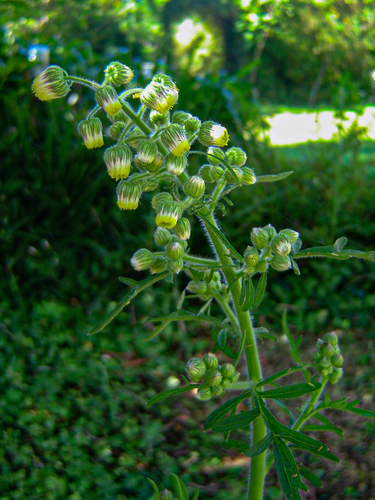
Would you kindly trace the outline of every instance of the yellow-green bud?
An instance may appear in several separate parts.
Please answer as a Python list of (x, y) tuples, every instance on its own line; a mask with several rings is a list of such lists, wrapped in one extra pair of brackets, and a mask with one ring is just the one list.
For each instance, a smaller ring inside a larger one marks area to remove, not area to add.
[(173, 228), (176, 224), (181, 215), (181, 211), (180, 207), (176, 202), (170, 201), (166, 201), (157, 206), (156, 210), (157, 214), (155, 220), (156, 224), (161, 227), (168, 229)]
[(154, 110), (150, 112), (149, 119), (150, 123), (151, 123), (157, 127), (168, 125), (170, 121), (170, 112), (168, 111), (164, 113), (159, 113), (158, 111)]
[(232, 364), (228, 363), (225, 363), (225, 364), (221, 366), (220, 370), (223, 378), (231, 378), (235, 373), (235, 368)]
[(254, 246), (259, 249), (262, 249), (268, 244), (269, 238), (268, 232), (263, 228), (253, 228), (251, 235), (251, 239), (252, 241)]
[[(241, 182), (243, 177), (243, 172), (241, 168), (233, 166), (232, 169), (232, 171), (228, 169), (225, 170), (225, 179), (230, 183), (234, 183)], [(236, 175), (236, 177), (234, 176), (233, 171)]]
[(127, 210), (135, 210), (138, 206), (139, 202), (142, 192), (140, 185), (136, 183), (132, 183), (124, 180), (118, 183), (117, 188), (117, 203), (120, 209)]
[(254, 172), (251, 168), (247, 167), (243, 167), (242, 170), (243, 175), (242, 179), (242, 183), (247, 185), (251, 185), (256, 183), (256, 176)]
[(208, 383), (212, 388), (220, 385), (222, 381), (222, 374), (218, 371), (216, 371), (211, 374), (210, 374), (208, 379), (207, 381)]
[(182, 217), (177, 223), (173, 230), (179, 240), (183, 240), (181, 241), (188, 240), (190, 237), (191, 231), (191, 227), (190, 223), (188, 219), (184, 217)]
[(134, 75), (132, 70), (127, 66), (119, 62), (112, 62), (106, 67), (104, 72), (107, 78), (109, 83), (115, 86), (119, 86), (124, 85), (130, 82)]
[(105, 150), (104, 155), (104, 160), (107, 166), (110, 177), (116, 180), (122, 179), (126, 179), (129, 175), (131, 167), (132, 153), (128, 146), (122, 146), (116, 145)]
[(221, 396), (223, 394), (224, 390), (225, 389), (221, 386), (223, 385), (219, 385), (211, 388), (212, 394), (214, 396)]
[(104, 144), (102, 130), (102, 124), (99, 118), (94, 117), (89, 119), (80, 121), (78, 125), (78, 131), (84, 141), (85, 146), (89, 149), (97, 148), (103, 146)]
[(205, 401), (211, 399), (212, 395), (212, 390), (210, 385), (206, 382), (205, 382), (199, 387), (197, 397), (200, 400)]
[(284, 229), (280, 231), (279, 234), (286, 237), (292, 245), (297, 241), (299, 237), (299, 233), (291, 229)]
[(141, 93), (140, 98), (141, 103), (149, 108), (157, 111), (160, 113), (165, 113), (175, 105), (178, 99), (178, 89), (172, 80), (167, 75), (155, 75), (152, 80)]
[(207, 283), (204, 281), (193, 280), (189, 282), (186, 289), (192, 293), (199, 295), (203, 295), (207, 294), (208, 288)]
[(327, 342), (333, 346), (337, 346), (338, 342), (338, 338), (335, 332), (333, 331), (324, 335), (323, 340), (325, 342)]
[(140, 128), (136, 127), (134, 127), (131, 131), (131, 133), (127, 140), (128, 143), (131, 147), (136, 148), (139, 142), (144, 136), (144, 134)]
[(225, 160), (231, 165), (238, 166), (236, 167), (241, 167), (246, 163), (247, 157), (246, 153), (241, 148), (233, 147), (229, 149), (228, 149), (225, 154)]
[(178, 157), (171, 153), (169, 153), (169, 154), (165, 156), (165, 165), (169, 173), (173, 175), (179, 176), (184, 170), (186, 166), (187, 162), (186, 156), (180, 156)]
[(225, 153), (219, 148), (212, 146), (208, 148), (207, 153), (207, 158), (209, 162), (213, 165), (220, 165), (222, 161), (225, 157)]
[(240, 376), (240, 373), (236, 372), (230, 379), (230, 382), (233, 383), (237, 382)]
[(144, 248), (137, 250), (137, 252), (132, 257), (130, 262), (134, 269), (139, 271), (149, 269), (153, 264), (155, 259), (151, 252), (148, 250)]
[(190, 381), (196, 383), (200, 382), (206, 373), (206, 366), (203, 360), (199, 358), (193, 358), (188, 361), (188, 362), (186, 366), (186, 370), (188, 377)]
[(216, 355), (212, 353), (207, 353), (204, 357), (203, 359), (205, 363), (208, 370), (215, 370), (217, 369), (219, 364)]
[(275, 270), (280, 272), (285, 271), (291, 268), (291, 262), (288, 256), (286, 256), (274, 255), (271, 260), (271, 267)]
[(184, 128), (186, 132), (189, 136), (190, 137), (194, 134), (198, 132), (201, 126), (201, 122), (199, 118), (193, 116), (189, 118), (184, 122)]
[(174, 261), (173, 260), (169, 261), (169, 268), (172, 273), (176, 273), (178, 274), (183, 268), (183, 263), (184, 265), (183, 259), (179, 259)]
[(171, 124), (163, 131), (160, 137), (163, 143), (174, 156), (180, 157), (185, 153), (190, 150), (190, 144), (186, 136), (184, 128), (178, 124)]
[(164, 202), (173, 200), (173, 198), (171, 194), (167, 192), (161, 192), (154, 195), (154, 196), (151, 201), (151, 204), (154, 209), (157, 210), (158, 206), (159, 206)]
[(280, 235), (276, 235), (272, 240), (271, 244), (271, 248), (273, 253), (279, 256), (286, 256), (290, 253), (291, 249), (291, 245), (289, 241), (286, 237), (287, 236)]
[(114, 139), (117, 140), (119, 139), (121, 134), (125, 127), (125, 123), (120, 121), (117, 121), (110, 126), (109, 131), (110, 136)]
[(169, 244), (172, 240), (172, 236), (168, 230), (161, 227), (159, 227), (155, 230), (154, 235), (154, 239), (155, 243), (159, 246), (164, 246)]
[(184, 124), (187, 119), (192, 118), (192, 115), (189, 113), (182, 111), (177, 111), (173, 113), (172, 118), (172, 123), (176, 123), (181, 125), (185, 125)]
[(184, 252), (183, 248), (179, 242), (172, 242), (167, 246), (166, 250), (166, 254), (171, 260), (175, 261), (181, 259), (183, 256)]
[(32, 90), (39, 99), (43, 101), (47, 101), (65, 96), (69, 93), (71, 84), (67, 82), (66, 77), (68, 76), (67, 72), (58, 66), (52, 65), (47, 67), (44, 71), (35, 78), (32, 85)]
[(214, 182), (214, 179), (212, 175), (212, 165), (208, 164), (205, 164), (201, 166), (198, 172), (198, 175), (206, 182), (210, 182), (208, 183)]
[(276, 229), (270, 224), (269, 224), (263, 228), (267, 233), (269, 238), (269, 242), (271, 242), (271, 241), (277, 233), (276, 234)]
[(211, 170), (211, 174), (214, 180), (216, 181), (222, 178), (224, 174), (224, 170), (219, 166), (213, 166)]
[(262, 260), (259, 261), (255, 268), (255, 271), (261, 273), (267, 272), (268, 268), (269, 265), (267, 261), (262, 259)]
[(137, 159), (143, 164), (148, 164), (152, 163), (155, 159), (158, 152), (158, 150), (157, 145), (153, 142), (149, 140), (145, 139), (146, 140), (140, 140), (138, 144), (137, 145)]
[(168, 259), (164, 256), (156, 256), (154, 262), (151, 266), (149, 271), (153, 274), (158, 274), (162, 272), (167, 269), (168, 265)]
[(204, 193), (205, 189), (205, 183), (203, 179), (197, 175), (190, 177), (186, 183), (185, 184), (183, 188), (186, 195), (197, 199), (201, 197)]
[(342, 355), (340, 354), (336, 354), (331, 356), (331, 362), (333, 366), (339, 368), (343, 365), (344, 361), (344, 359)]
[(122, 110), (122, 105), (118, 98), (117, 92), (115, 90), (111, 85), (105, 85), (105, 86), (98, 88), (95, 93), (95, 98), (98, 105), (110, 116), (115, 115)]
[(210, 121), (206, 121), (201, 125), (198, 136), (198, 140), (205, 146), (215, 146), (222, 147), (227, 145), (229, 141), (229, 136), (226, 128), (217, 123)]
[(245, 272), (250, 272), (250, 273), (254, 272), (255, 268), (258, 263), (260, 259), (260, 256), (258, 250), (254, 247), (248, 246), (245, 251), (244, 254), (245, 268)]
[(154, 160), (150, 163), (145, 165), (146, 170), (152, 173), (159, 171), (162, 166), (164, 162), (164, 156), (160, 153), (158, 152)]
[(343, 369), (339, 367), (334, 367), (332, 371), (328, 376), (328, 379), (330, 383), (334, 384), (338, 382), (339, 380), (343, 375)]

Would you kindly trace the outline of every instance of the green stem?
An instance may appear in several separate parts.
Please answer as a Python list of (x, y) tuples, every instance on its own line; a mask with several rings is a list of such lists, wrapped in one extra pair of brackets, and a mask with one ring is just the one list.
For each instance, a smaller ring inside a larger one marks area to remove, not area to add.
[(183, 258), (184, 258), (184, 261), (193, 263), (197, 264), (206, 265), (208, 266), (220, 264), (220, 262), (216, 260), (207, 258), (203, 258), (194, 256), (187, 254), (185, 254)]
[(87, 114), (86, 119), (90, 119), (91, 118), (101, 109), (99, 105), (96, 106)]
[[(250, 381), (258, 382), (262, 379), (260, 362), (254, 333), (249, 312), (243, 312), (239, 302), (241, 289), (239, 281), (237, 281), (231, 291), (234, 306), (242, 334), (245, 338), (244, 347), (249, 378)], [(263, 453), (251, 459), (249, 486), (247, 500), (262, 500), (266, 470), (265, 463), (265, 451)], [(207, 233), (215, 249), (218, 258), (223, 265), (223, 272), (228, 283), (232, 282), (236, 274), (234, 269), (230, 266), (234, 264), (229, 256), (228, 258), (228, 250), (220, 239), (209, 225), (202, 220), (205, 225)], [(255, 446), (266, 434), (266, 430), (264, 422), (262, 418), (258, 418), (253, 422), (252, 431), (252, 442)], [(217, 228), (216, 221), (211, 213), (204, 218)]]
[(64, 77), (65, 80), (74, 82), (88, 87), (94, 90), (100, 89), (101, 85), (95, 82), (84, 78), (72, 76), (69, 75), (69, 76)]
[(214, 296), (215, 299), (218, 303), (224, 312), (232, 323), (234, 327), (238, 327), (238, 321), (236, 316), (226, 300), (225, 299), (221, 294), (219, 294)]

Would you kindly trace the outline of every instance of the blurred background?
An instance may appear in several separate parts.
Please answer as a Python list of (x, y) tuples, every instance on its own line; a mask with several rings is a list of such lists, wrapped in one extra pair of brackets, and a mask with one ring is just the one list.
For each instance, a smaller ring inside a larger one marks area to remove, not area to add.
[[(159, 391), (178, 385), (188, 358), (210, 351), (212, 344), (209, 325), (173, 324), (154, 340), (146, 344), (147, 328), (141, 321), (173, 310), (185, 277), (142, 294), (102, 332), (88, 338), (87, 333), (128, 290), (117, 279), (118, 275), (141, 279), (147, 275), (134, 272), (128, 260), (139, 247), (151, 248), (154, 223), (147, 195), (137, 213), (121, 213), (117, 208), (113, 181), (107, 175), (100, 150), (87, 151), (75, 129), (94, 104), (91, 91), (75, 85), (67, 98), (42, 104), (31, 92), (31, 80), (50, 63), (60, 65), (71, 74), (101, 80), (104, 67), (114, 59), (130, 66), (135, 72), (134, 86), (144, 86), (155, 72), (171, 74), (181, 92), (177, 109), (220, 122), (229, 129), (232, 146), (242, 147), (257, 175), (293, 170), (294, 174), (280, 183), (255, 185), (230, 194), (234, 204), (219, 221), (227, 237), (242, 253), (249, 243), (251, 227), (273, 224), (278, 230), (289, 227), (300, 232), (305, 247), (332, 243), (337, 237), (348, 236), (350, 248), (375, 250), (375, 146), (372, 125), (375, 113), (375, 2), (371, 0), (17, 0), (0, 2), (0, 161), (0, 253), (1, 257), (0, 336), (0, 500), (42, 499), (55, 500), (117, 499), (118, 495), (141, 500), (153, 496), (147, 477), (168, 488), (168, 472), (180, 474), (189, 487), (201, 486), (201, 499), (243, 498), (247, 480), (246, 460), (221, 447), (221, 436), (203, 432), (203, 422), (218, 401), (200, 403), (188, 395), (146, 408), (146, 402)], [(286, 308), (293, 335), (303, 335), (302, 348), (308, 361), (317, 339), (333, 328), (339, 336), (345, 360), (345, 378), (332, 390), (335, 396), (361, 397), (363, 406), (370, 408), (374, 401), (375, 331), (375, 266), (369, 262), (305, 261), (300, 264), (302, 275), (272, 273), (265, 299), (255, 314), (256, 325), (267, 327), (280, 342), (263, 341), (261, 348), (265, 375), (286, 367), (291, 360), (281, 332), (281, 312)], [(375, 499), (375, 423), (350, 414), (333, 416), (335, 423), (346, 431), (343, 437), (313, 433), (341, 457), (341, 464), (323, 463), (312, 456), (300, 455), (322, 479), (324, 488), (310, 491), (303, 499)], [(273, 471), (267, 481), (266, 500), (283, 499)], [(191, 241), (192, 252), (208, 254), (197, 223)], [(313, 132), (300, 133), (308, 121)]]

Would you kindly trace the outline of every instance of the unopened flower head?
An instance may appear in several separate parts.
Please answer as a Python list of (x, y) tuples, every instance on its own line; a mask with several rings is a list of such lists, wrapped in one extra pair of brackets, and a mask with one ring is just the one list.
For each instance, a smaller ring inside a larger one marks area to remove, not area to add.
[(161, 135), (161, 139), (163, 143), (174, 156), (180, 157), (185, 153), (190, 150), (190, 144), (186, 136), (184, 129), (181, 125), (177, 124), (171, 124), (163, 131)]
[(211, 353), (207, 353), (203, 358), (206, 365), (207, 369), (214, 370), (216, 370), (218, 367), (218, 360), (215, 354)]
[(194, 294), (203, 295), (207, 294), (208, 288), (207, 283), (204, 281), (197, 280), (193, 280), (189, 282), (187, 286), (187, 290)]
[(271, 244), (271, 248), (273, 253), (280, 256), (286, 256), (290, 253), (291, 249), (291, 244), (287, 237), (279, 234), (273, 237)]
[(107, 78), (109, 83), (115, 86), (119, 86), (124, 85), (130, 82), (134, 75), (132, 70), (127, 66), (119, 62), (111, 62), (106, 68), (104, 72)]
[(132, 153), (128, 146), (115, 145), (105, 150), (104, 155), (104, 160), (107, 166), (110, 177), (116, 180), (122, 179), (126, 179), (129, 175), (131, 167)]
[(243, 167), (242, 170), (243, 175), (241, 181), (243, 184), (250, 185), (254, 184), (256, 181), (256, 176), (254, 172), (251, 168), (247, 167)]
[(169, 244), (172, 240), (172, 236), (170, 232), (166, 229), (161, 227), (157, 227), (154, 233), (154, 239), (155, 243), (159, 246), (164, 246)]
[(170, 260), (169, 263), (169, 268), (172, 273), (176, 273), (178, 274), (183, 268), (184, 262), (182, 258), (180, 259), (174, 260)]
[(179, 240), (184, 241), (189, 239), (190, 237), (191, 231), (191, 227), (190, 223), (188, 219), (184, 217), (182, 217), (177, 223), (173, 230)]
[(137, 157), (140, 162), (144, 164), (148, 164), (153, 162), (158, 152), (158, 149), (156, 144), (150, 140), (144, 139), (145, 140), (140, 140), (137, 146)]
[(111, 85), (105, 85), (105, 86), (98, 88), (95, 93), (95, 98), (98, 105), (110, 116), (116, 115), (120, 111), (122, 110), (122, 105), (118, 98), (117, 92), (115, 90)]
[(149, 108), (157, 111), (160, 113), (165, 113), (175, 105), (178, 99), (178, 89), (172, 80), (167, 75), (155, 75), (152, 80), (141, 93), (140, 98), (141, 103)]
[(169, 124), (170, 122), (170, 112), (168, 111), (164, 113), (161, 113), (155, 110), (153, 110), (152, 112), (151, 110), (149, 117), (149, 121), (154, 125), (158, 127), (164, 126)]
[(193, 116), (189, 113), (182, 111), (177, 111), (173, 113), (172, 119), (172, 123), (176, 123), (182, 125), (186, 122), (186, 120), (192, 117)]
[(205, 182), (200, 176), (196, 175), (191, 177), (190, 177), (186, 183), (185, 182), (184, 188), (183, 188), (186, 195), (197, 199), (201, 197), (204, 193), (205, 189)]
[(190, 116), (184, 123), (184, 128), (189, 137), (193, 136), (192, 135), (197, 133), (200, 129), (201, 125), (201, 121), (197, 117), (193, 116)]
[(235, 367), (230, 363), (225, 363), (225, 364), (221, 366), (220, 370), (223, 378), (231, 378), (235, 373)]
[(172, 195), (170, 193), (166, 192), (161, 192), (159, 193), (158, 193), (152, 198), (151, 203), (152, 207), (156, 210), (161, 204), (167, 201), (172, 201), (173, 199)]
[(175, 261), (182, 258), (184, 253), (184, 250), (182, 246), (179, 242), (174, 241), (167, 245), (166, 252), (167, 255), (171, 260)]
[(109, 116), (110, 120), (113, 122), (119, 122), (117, 121), (123, 122), (126, 124), (130, 122), (130, 119), (123, 109), (122, 108), (119, 112), (114, 115)]
[(193, 358), (188, 361), (188, 362), (186, 366), (186, 370), (188, 377), (191, 382), (197, 383), (201, 381), (204, 376), (206, 372), (206, 365), (202, 359), (198, 358)]
[(284, 229), (280, 231), (279, 234), (284, 236), (288, 239), (292, 246), (299, 238), (299, 234), (298, 232), (291, 229)]
[(151, 266), (149, 271), (153, 274), (158, 274), (166, 270), (168, 266), (168, 260), (166, 256), (156, 256), (154, 262)]
[(153, 264), (155, 259), (151, 252), (147, 249), (144, 248), (140, 249), (135, 253), (131, 259), (131, 264), (135, 270), (145, 270), (150, 268)]
[(206, 121), (201, 125), (200, 130), (198, 135), (198, 139), (203, 145), (208, 146), (215, 146), (222, 147), (227, 145), (229, 141), (229, 136), (226, 128), (217, 123), (210, 121)]
[(174, 154), (170, 153), (169, 154), (165, 156), (165, 165), (169, 173), (173, 175), (179, 176), (184, 170), (186, 166), (187, 162), (186, 156), (175, 156)]
[(125, 127), (125, 123), (120, 121), (117, 121), (110, 126), (109, 131), (110, 136), (114, 139), (117, 140), (120, 138), (121, 134)]
[(212, 146), (210, 146), (207, 151), (207, 158), (210, 164), (215, 165), (220, 165), (222, 161), (225, 157), (225, 153), (220, 148)]
[(142, 193), (141, 186), (137, 183), (130, 182), (123, 180), (118, 183), (117, 188), (117, 196), (118, 200), (117, 203), (120, 209), (127, 210), (134, 210), (138, 207), (140, 198)]
[(209, 379), (207, 381), (212, 388), (217, 387), (221, 384), (223, 377), (219, 370), (215, 372), (213, 372)]
[(246, 153), (242, 149), (237, 147), (233, 147), (233, 148), (228, 149), (225, 154), (225, 159), (229, 164), (234, 165), (238, 167), (241, 167), (246, 163), (247, 157)]
[(212, 395), (212, 389), (210, 385), (206, 382), (205, 382), (199, 387), (197, 396), (196, 397), (200, 400), (205, 401), (211, 399)]
[(254, 246), (258, 249), (262, 249), (267, 245), (269, 241), (269, 237), (268, 232), (264, 229), (266, 228), (261, 228), (255, 227), (257, 228), (253, 228), (251, 235), (251, 239), (253, 243)]
[(336, 384), (343, 375), (343, 369), (338, 367), (334, 367), (332, 371), (328, 376), (329, 383)]
[(288, 256), (286, 256), (274, 255), (271, 260), (271, 267), (277, 271), (285, 271), (291, 268), (291, 262)]
[(233, 165), (231, 171), (229, 168), (225, 170), (225, 179), (226, 179), (228, 183), (234, 183), (241, 182), (244, 174), (242, 169), (238, 167), (234, 166)]
[(34, 79), (32, 86), (32, 90), (39, 99), (43, 101), (47, 101), (65, 96), (69, 93), (71, 84), (68, 83), (65, 77), (68, 76), (67, 72), (58, 66), (52, 65), (46, 68), (43, 72)]
[(104, 145), (102, 129), (102, 124), (99, 118), (93, 117), (86, 120), (80, 121), (78, 125), (78, 132), (82, 137), (84, 141), (85, 146), (89, 149), (97, 148)]
[(245, 272), (250, 273), (254, 272), (257, 265), (260, 259), (260, 256), (258, 250), (254, 247), (248, 246), (245, 251), (244, 256), (245, 263), (246, 265)]
[(176, 225), (179, 218), (180, 218), (181, 212), (180, 206), (176, 202), (170, 201), (166, 201), (157, 206), (156, 210), (157, 214), (155, 219), (156, 225), (168, 229), (172, 228)]

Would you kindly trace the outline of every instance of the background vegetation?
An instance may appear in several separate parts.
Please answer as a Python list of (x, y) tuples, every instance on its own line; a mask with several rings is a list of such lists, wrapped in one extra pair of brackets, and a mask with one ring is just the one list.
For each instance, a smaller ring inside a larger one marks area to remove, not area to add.
[[(202, 423), (215, 402), (199, 403), (190, 397), (145, 409), (146, 400), (175, 382), (189, 357), (210, 350), (210, 328), (180, 324), (169, 329), (156, 341), (144, 343), (147, 327), (138, 322), (171, 309), (178, 294), (175, 284), (143, 295), (101, 334), (87, 338), (87, 332), (126, 291), (116, 278), (121, 275), (138, 278), (128, 263), (135, 250), (151, 241), (154, 223), (149, 214), (147, 198), (135, 217), (117, 210), (113, 188), (99, 152), (84, 149), (75, 129), (92, 105), (92, 96), (77, 86), (68, 99), (43, 105), (30, 94), (31, 79), (47, 63), (59, 64), (71, 73), (99, 79), (106, 63), (117, 59), (135, 69), (137, 84), (144, 85), (154, 71), (171, 73), (180, 88), (180, 107), (204, 119), (215, 119), (230, 129), (231, 144), (243, 147), (258, 175), (293, 169), (295, 175), (278, 184), (253, 186), (233, 196), (222, 225), (229, 239), (239, 248), (247, 247), (251, 227), (271, 223), (277, 228), (292, 227), (300, 232), (305, 245), (328, 244), (343, 234), (359, 249), (374, 249), (375, 147), (356, 122), (346, 133), (341, 127), (333, 141), (274, 148), (265, 140), (266, 114), (288, 106), (310, 109), (331, 108), (341, 116), (346, 109), (360, 110), (374, 100), (375, 38), (375, 6), (372, 0), (307, 1), (191, 0), (51, 0), (47, 2), (19, 0), (1, 3), (0, 91), (0, 198), (1, 291), (0, 304), (0, 403), (1, 407), (0, 500), (33, 499), (115, 499), (119, 493), (131, 499), (147, 499), (152, 495), (146, 476), (167, 486), (167, 472), (181, 473), (188, 485), (202, 486), (201, 498), (240, 497), (245, 488), (244, 460), (219, 447), (214, 434), (203, 434)], [(255, 320), (280, 338), (278, 343), (264, 345), (264, 372), (281, 368), (287, 352), (280, 331), (280, 314), (286, 306), (293, 333), (303, 335), (307, 358), (317, 338), (335, 328), (345, 356), (345, 378), (336, 391), (359, 396), (369, 408), (374, 401), (375, 315), (374, 267), (367, 263), (308, 261), (303, 264), (301, 278), (288, 273), (275, 276)], [(337, 420), (346, 432), (343, 440), (331, 435), (319, 436), (343, 458), (340, 465), (317, 462), (314, 466), (325, 486), (311, 495), (311, 499), (375, 499), (374, 422)], [(267, 499), (282, 499), (273, 474), (268, 480)], [(195, 251), (205, 255), (198, 226), (190, 244)]]

